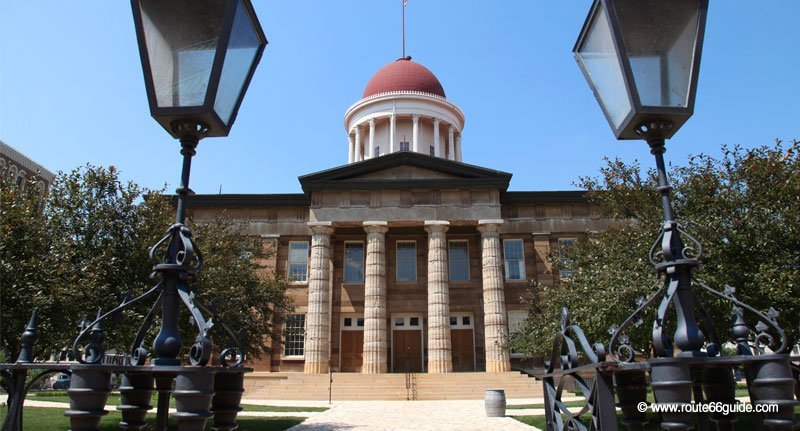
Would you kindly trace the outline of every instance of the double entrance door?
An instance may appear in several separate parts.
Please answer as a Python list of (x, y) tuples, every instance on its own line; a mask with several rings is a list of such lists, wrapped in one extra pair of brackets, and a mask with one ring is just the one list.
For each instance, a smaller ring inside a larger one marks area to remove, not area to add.
[(391, 371), (397, 373), (421, 373), (423, 370), (423, 356), (422, 315), (394, 315), (392, 318), (392, 336)]

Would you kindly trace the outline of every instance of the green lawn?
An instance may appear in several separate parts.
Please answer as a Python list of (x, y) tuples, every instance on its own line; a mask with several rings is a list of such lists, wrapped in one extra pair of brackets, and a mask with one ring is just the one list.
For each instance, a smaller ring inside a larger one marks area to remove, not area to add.
[[(266, 406), (262, 405), (241, 404), (242, 408), (246, 411), (259, 412), (321, 412), (329, 409), (325, 407)], [(65, 391), (50, 391), (42, 392), (30, 393), (26, 399), (43, 401), (69, 403), (69, 398)], [(118, 392), (114, 392), (108, 397), (107, 406), (116, 406), (120, 404), (120, 396)], [(154, 394), (151, 404), (154, 405), (157, 403), (157, 394)], [(174, 398), (170, 398), (170, 406), (174, 408), (175, 404)]]
[[(39, 431), (60, 431), (69, 429), (69, 419), (64, 416), (62, 409), (46, 408), (37, 408), (27, 407), (24, 414), (23, 423), (24, 430)], [(302, 422), (306, 418), (292, 417), (258, 418), (253, 417), (241, 417), (238, 421), (240, 431), (279, 431), (287, 429)], [(100, 430), (105, 431), (115, 431), (119, 429), (118, 423), (121, 419), (120, 413), (112, 410), (102, 420)], [(7, 413), (5, 406), (0, 409), (0, 422), (4, 419)], [(177, 429), (174, 421), (170, 420), (169, 429), (173, 430)], [(148, 415), (148, 421), (152, 424), (156, 415)]]

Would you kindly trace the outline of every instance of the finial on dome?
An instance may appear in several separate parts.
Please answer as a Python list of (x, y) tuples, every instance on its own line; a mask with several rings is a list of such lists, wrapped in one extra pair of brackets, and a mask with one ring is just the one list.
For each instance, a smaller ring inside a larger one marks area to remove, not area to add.
[(402, 57), (397, 59), (396, 61), (401, 61), (406, 60), (404, 61), (409, 61), (413, 58), (410, 55), (408, 56)]

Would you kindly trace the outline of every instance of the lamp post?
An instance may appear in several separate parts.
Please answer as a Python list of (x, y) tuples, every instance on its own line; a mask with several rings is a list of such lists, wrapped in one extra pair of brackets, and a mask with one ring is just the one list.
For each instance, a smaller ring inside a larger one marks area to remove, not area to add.
[[(693, 113), (708, 1), (704, 0), (595, 0), (573, 51), (576, 59), (592, 89), (617, 139), (646, 139), (655, 158), (664, 217), (660, 245), (660, 261), (655, 265), (657, 270), (666, 275), (667, 288), (675, 308), (677, 325), (674, 341), (682, 356), (702, 356), (705, 338), (694, 317), (695, 304), (692, 289), (692, 270), (698, 266), (697, 247), (685, 247), (672, 207), (664, 160), (665, 143)], [(654, 346), (658, 356), (672, 356), (672, 346), (658, 321), (654, 330)]]
[[(651, 249), (649, 258), (665, 282), (648, 298), (640, 301), (636, 310), (620, 325), (609, 330), (612, 335), (608, 348), (612, 361), (606, 359), (606, 348), (602, 343), (590, 344), (579, 326), (570, 323), (569, 310), (562, 309), (561, 329), (556, 335), (552, 354), (543, 375), (547, 430), (586, 429), (579, 416), (590, 411), (593, 430), (617, 430), (614, 395), (623, 415), (622, 421), (632, 430), (643, 430), (647, 419), (646, 411), (647, 373), (657, 403), (665, 405), (660, 416), (662, 430), (710, 429), (709, 419), (715, 422), (718, 430), (733, 430), (736, 419), (730, 408), (693, 416), (691, 403), (733, 406), (736, 402), (732, 367), (744, 367), (751, 403), (773, 406), (754, 418), (759, 429), (794, 429), (795, 387), (800, 368), (795, 367), (794, 374), (786, 351), (787, 337), (777, 322), (775, 309), (764, 313), (738, 300), (729, 286), (720, 292), (693, 278), (692, 272), (698, 265), (703, 250), (699, 242), (681, 230), (673, 210), (664, 160), (665, 144), (693, 113), (708, 0), (595, 0), (573, 50), (576, 59), (617, 139), (644, 139), (655, 157), (664, 220), (659, 237)], [(720, 339), (711, 320), (695, 293), (696, 288), (733, 304), (734, 320), (731, 328), (737, 350), (736, 356), (721, 356)], [(653, 325), (653, 358), (636, 362), (636, 350), (628, 344), (625, 329), (639, 321), (642, 312), (660, 298)], [(587, 405), (579, 411), (570, 411), (560, 400), (564, 377), (574, 379), (585, 399)], [(673, 336), (665, 334), (670, 306), (674, 309), (675, 331)], [(759, 320), (754, 332), (743, 319), (745, 311), (756, 315)], [(593, 369), (595, 374), (592, 384), (586, 383), (580, 374)], [(591, 364), (578, 364), (580, 354)]]
[[(188, 292), (187, 283), (202, 266), (202, 257), (191, 239), (191, 232), (185, 224), (186, 205), (188, 200), (191, 159), (201, 138), (228, 136), (237, 112), (267, 42), (250, 0), (131, 0), (141, 60), (151, 115), (173, 137), (180, 140), (183, 162), (180, 185), (176, 191), (178, 198), (175, 223), (170, 227), (168, 237), (153, 248), (151, 258), (158, 258), (158, 247), (163, 243), (169, 244), (162, 261), (155, 264), (154, 271), (162, 275), (162, 310), (161, 329), (154, 342), (155, 365), (178, 365), (182, 344), (177, 328), (178, 313), (181, 299), (188, 307), (197, 321)], [(212, 348), (203, 328), (189, 356), (193, 363), (205, 364)], [(205, 323), (201, 315), (198, 324)]]

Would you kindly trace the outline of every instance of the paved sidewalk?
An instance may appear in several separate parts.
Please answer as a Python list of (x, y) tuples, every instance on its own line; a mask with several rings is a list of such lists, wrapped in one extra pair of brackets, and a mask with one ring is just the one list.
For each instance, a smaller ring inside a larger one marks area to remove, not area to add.
[(459, 431), (490, 431), (521, 430), (530, 431), (537, 430), (510, 417), (492, 418), (485, 417), (484, 400), (464, 400), (462, 401), (341, 401), (328, 411), (319, 413), (310, 417), (304, 422), (289, 429), (291, 431), (360, 431), (365, 430), (376, 431), (429, 430), (444, 431), (448, 430)]

